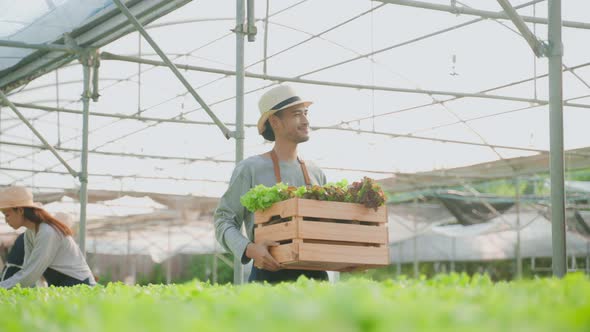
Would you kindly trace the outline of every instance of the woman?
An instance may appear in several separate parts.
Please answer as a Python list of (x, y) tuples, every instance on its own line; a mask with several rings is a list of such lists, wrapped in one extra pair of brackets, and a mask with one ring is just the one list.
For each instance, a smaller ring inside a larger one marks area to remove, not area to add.
[(24, 287), (34, 286), (36, 281), (43, 275), (49, 286), (72, 286), (80, 284), (95, 285), (96, 283), (82, 253), (72, 237), (72, 230), (66, 225), (41, 208), (33, 202), (33, 196), (29, 190), (23, 187), (13, 186), (0, 192), (0, 211), (4, 214), (6, 223), (15, 229), (26, 227), (24, 238), (25, 248), (25, 255), (22, 269), (11, 277), (1, 282), (0, 287), (5, 288), (11, 288), (18, 284)]
[(10, 250), (7, 255), (6, 259), (6, 263), (2, 272), (0, 281), (3, 281), (11, 277), (16, 273), (22, 269), (22, 265), (24, 260), (24, 233), (21, 233), (16, 239)]
[(24, 233), (21, 233), (16, 239), (6, 258), (6, 263), (2, 272), (0, 281), (3, 281), (9, 278), (22, 269), (22, 265), (24, 260)]

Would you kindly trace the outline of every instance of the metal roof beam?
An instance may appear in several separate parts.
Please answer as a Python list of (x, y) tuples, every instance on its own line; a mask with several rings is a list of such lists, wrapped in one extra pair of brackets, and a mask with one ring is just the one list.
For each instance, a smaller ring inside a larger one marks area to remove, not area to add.
[(77, 178), (78, 174), (60, 155), (47, 141), (20, 112), (15, 105), (10, 102), (4, 93), (0, 89), (0, 101), (3, 101), (21, 120), (33, 133), (43, 144), (43, 148), (51, 151), (51, 152), (60, 162), (68, 171), (73, 177)]
[[(94, 154), (111, 156), (115, 156), (135, 158), (147, 158), (152, 159), (173, 160), (194, 162), (201, 161), (207, 161), (219, 163), (233, 163), (235, 160), (228, 160), (208, 158), (192, 158), (186, 157), (164, 156), (144, 154), (123, 153), (119, 152), (98, 151), (94, 150), (89, 150), (89, 153)], [(38, 149), (43, 150), (47, 149), (46, 146), (23, 143), (18, 142), (0, 141), (0, 145), (5, 145), (26, 148)], [(70, 153), (81, 153), (81, 150), (77, 149), (60, 147), (56, 147), (53, 149), (57, 150)]]
[(32, 49), (49, 51), (53, 51), (69, 53), (73, 53), (73, 54), (77, 53), (82, 49), (75, 47), (70, 47), (65, 45), (59, 44), (48, 43), (38, 44), (32, 44), (18, 41), (8, 40), (0, 40), (0, 47), (17, 48)]
[(508, 0), (497, 0), (500, 5), (501, 5), (505, 12), (527, 42), (537, 57), (541, 57), (547, 55), (547, 48), (545, 44), (539, 40), (535, 35), (528, 27), (520, 15), (516, 11), (514, 7), (512, 6)]
[[(104, 173), (89, 173), (88, 176), (99, 177), (122, 178), (137, 179), (160, 180), (183, 181), (199, 182), (220, 183), (229, 183), (228, 181), (218, 180), (205, 179), (187, 178), (168, 177), (133, 175), (124, 175)], [(19, 172), (24, 172), (36, 174), (43, 174), (68, 175), (69, 173), (61, 171), (47, 170), (40, 169), (36, 170), (32, 169), (15, 168), (7, 167), (0, 167), (0, 170), (6, 171)]]
[[(428, 2), (408, 0), (375, 0), (381, 2), (398, 5), (446, 12), (451, 13), (456, 15), (459, 14), (478, 16), (485, 18), (496, 19), (510, 20), (510, 17), (506, 14), (492, 11), (480, 10), (462, 6), (457, 6), (436, 4)], [(566, 27), (584, 29), (590, 29), (590, 23), (583, 22), (569, 21), (564, 20), (562, 25)], [(548, 24), (548, 19), (529, 16), (521, 16), (524, 22), (544, 24)]]
[[(76, 54), (63, 53), (63, 50), (55, 51), (39, 50), (29, 55), (18, 64), (10, 68), (0, 71), (0, 88), (6, 93), (46, 73), (63, 66), (77, 58)], [(73, 43), (83, 48), (97, 48), (105, 45), (133, 31), (128, 21), (116, 8), (97, 17), (87, 24), (72, 31), (68, 34)], [(131, 10), (135, 16), (139, 18), (144, 25), (182, 6), (192, 0), (143, 0), (141, 1), (134, 1)], [(61, 44), (66, 38), (62, 37), (53, 42), (53, 44)]]
[[(287, 82), (317, 85), (371, 90), (421, 94), (443, 95), (455, 97), (465, 97), (489, 99), (514, 101), (541, 104), (548, 104), (547, 100), (536, 99), (532, 98), (526, 98), (480, 93), (457, 92), (440, 90), (415, 89), (381, 86), (356, 84), (315, 80), (269, 75), (257, 74), (246, 72), (244, 76), (248, 77), (280, 82)], [(106, 60), (114, 60), (158, 66), (166, 66), (164, 62), (128, 56), (116, 55), (111, 53), (101, 52), (101, 59)], [(189, 65), (176, 64), (177, 67), (186, 70), (199, 71), (231, 76), (236, 75), (236, 71), (209, 68)], [(580, 103), (575, 107), (582, 107)], [(590, 108), (590, 104), (585, 106)]]
[(228, 139), (232, 137), (232, 133), (214, 113), (186, 79), (159, 46), (151, 37), (142, 25), (130, 10), (123, 4), (121, 0), (112, 0), (115, 4), (137, 30), (156, 52), (166, 65), (173, 73), (212, 119), (222, 132), (224, 136)]

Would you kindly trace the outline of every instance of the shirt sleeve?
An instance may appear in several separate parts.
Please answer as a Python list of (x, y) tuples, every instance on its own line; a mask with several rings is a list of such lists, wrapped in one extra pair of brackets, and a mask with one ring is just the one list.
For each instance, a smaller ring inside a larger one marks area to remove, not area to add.
[(18, 284), (24, 287), (32, 287), (49, 266), (55, 257), (59, 248), (60, 239), (58, 233), (53, 229), (48, 229), (52, 226), (44, 227), (40, 226), (36, 238), (32, 239), (33, 235), (32, 232), (25, 237), (25, 258), (22, 269), (16, 273), (10, 278), (0, 283), (0, 288), (12, 288)]
[(245, 256), (245, 251), (247, 246), (251, 241), (242, 234), (241, 229), (248, 211), (242, 205), (240, 201), (241, 197), (251, 189), (251, 177), (244, 168), (237, 166), (232, 175), (228, 189), (222, 197), (214, 215), (214, 221), (216, 236), (219, 243), (227, 250), (233, 253), (234, 257), (240, 257), (243, 264), (249, 263), (250, 259)]
[(318, 168), (320, 173), (320, 178), (321, 182), (320, 185), (322, 185), (322, 186), (327, 184), (327, 179), (325, 174), (322, 169)]

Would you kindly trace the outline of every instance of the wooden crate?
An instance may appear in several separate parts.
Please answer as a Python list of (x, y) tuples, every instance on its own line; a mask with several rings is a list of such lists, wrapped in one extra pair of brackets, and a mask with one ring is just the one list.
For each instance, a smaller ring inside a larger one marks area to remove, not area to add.
[(345, 271), (360, 270), (389, 265), (388, 231), (387, 224), (387, 211), (385, 206), (380, 207), (376, 211), (359, 204), (311, 200), (307, 199), (295, 198), (276, 203), (267, 210), (255, 212), (255, 238), (257, 242), (264, 240), (272, 240), (282, 244), (278, 246), (269, 248), (271, 255), (287, 269)]

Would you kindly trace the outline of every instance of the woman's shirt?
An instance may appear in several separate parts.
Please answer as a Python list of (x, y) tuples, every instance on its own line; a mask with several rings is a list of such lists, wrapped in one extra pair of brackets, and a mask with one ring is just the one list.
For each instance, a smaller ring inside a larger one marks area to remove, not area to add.
[(95, 284), (94, 278), (84, 256), (72, 237), (64, 235), (50, 225), (45, 223), (40, 223), (37, 234), (32, 230), (27, 229), (25, 233), (25, 255), (22, 269), (10, 278), (4, 281), (0, 282), (0, 287), (5, 288), (11, 288), (20, 283), (21, 287), (30, 287), (34, 286), (36, 281), (40, 278), (47, 268), (53, 269), (66, 275), (82, 281), (88, 279), (91, 285)]

